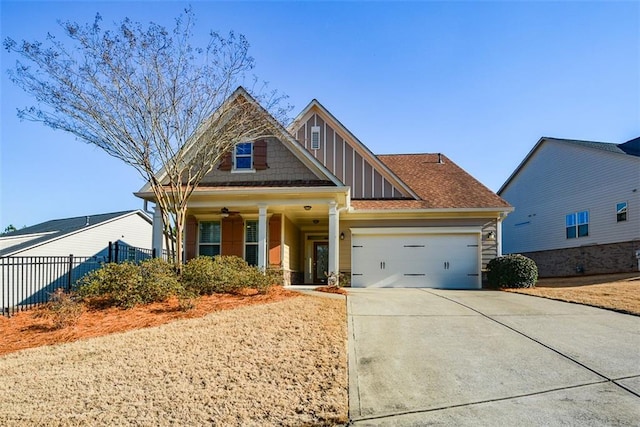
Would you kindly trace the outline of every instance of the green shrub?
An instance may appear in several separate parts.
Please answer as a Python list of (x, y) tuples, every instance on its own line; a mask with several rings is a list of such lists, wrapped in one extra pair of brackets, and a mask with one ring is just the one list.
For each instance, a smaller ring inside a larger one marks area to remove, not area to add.
[(82, 300), (90, 304), (102, 304), (108, 306), (115, 306), (123, 308), (130, 308), (136, 305), (163, 301), (172, 296), (189, 297), (178, 280), (177, 275), (171, 264), (161, 259), (152, 259), (144, 261), (138, 265), (130, 263), (109, 263), (87, 274), (77, 284), (77, 294)]
[(139, 267), (131, 263), (126, 262), (124, 263), (109, 263), (105, 264), (100, 268), (90, 272), (79, 280), (77, 287), (77, 293), (82, 300), (90, 304), (101, 303), (108, 306), (116, 306), (126, 308), (130, 308), (142, 302), (139, 293), (140, 284), (142, 280)]
[(218, 256), (214, 257), (199, 257), (191, 260), (183, 267), (181, 281), (185, 289), (200, 295), (210, 295), (214, 293), (234, 293), (244, 288), (255, 288), (261, 293), (266, 293), (270, 286), (274, 284), (282, 283), (282, 274), (278, 271), (268, 270), (264, 272), (256, 267), (249, 266), (242, 258), (235, 256)]
[(183, 287), (179, 281), (174, 266), (161, 258), (155, 258), (142, 261), (139, 266), (141, 277), (139, 292), (141, 295), (141, 300), (146, 303), (164, 301), (172, 296), (180, 296), (183, 292)]
[(282, 286), (284, 283), (284, 275), (282, 269), (277, 269), (271, 268), (266, 271), (265, 283), (268, 289), (272, 286)]
[(203, 256), (189, 260), (182, 269), (181, 282), (184, 288), (199, 295), (207, 295), (216, 292), (220, 292), (217, 288), (217, 276), (213, 258)]
[(487, 266), (487, 277), (489, 285), (493, 287), (514, 288), (525, 288), (535, 286), (538, 276), (538, 271), (537, 266), (533, 260), (517, 253), (496, 258), (490, 261)]
[(266, 294), (271, 287), (275, 285), (282, 285), (283, 281), (283, 274), (281, 270), (277, 269), (268, 269), (265, 271), (255, 267), (250, 267), (250, 269), (245, 276), (246, 280), (246, 287), (256, 289), (261, 294)]

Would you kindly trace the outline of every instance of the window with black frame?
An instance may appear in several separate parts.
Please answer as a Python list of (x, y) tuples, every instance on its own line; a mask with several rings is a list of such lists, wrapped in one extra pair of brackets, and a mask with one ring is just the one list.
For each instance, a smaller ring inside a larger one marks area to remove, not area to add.
[(247, 220), (245, 223), (245, 259), (249, 265), (256, 266), (258, 265), (258, 220)]
[(202, 256), (209, 256), (213, 257), (220, 254), (221, 232), (221, 226), (220, 221), (207, 221), (199, 223), (199, 241), (198, 254)]

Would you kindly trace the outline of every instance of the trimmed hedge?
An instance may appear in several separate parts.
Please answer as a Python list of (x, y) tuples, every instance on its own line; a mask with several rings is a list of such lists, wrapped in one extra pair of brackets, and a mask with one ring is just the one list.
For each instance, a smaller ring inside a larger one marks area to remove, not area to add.
[(523, 288), (534, 287), (538, 277), (538, 270), (537, 266), (533, 260), (520, 254), (511, 254), (491, 260), (487, 266), (488, 271), (487, 276), (488, 282), (490, 286), (498, 288)]
[(210, 257), (202, 256), (191, 260), (183, 267), (181, 281), (186, 289), (199, 295), (209, 295), (215, 293), (234, 293), (244, 288), (255, 288), (261, 293), (266, 293), (271, 286), (282, 284), (282, 273), (274, 270), (263, 271), (256, 267), (250, 266), (241, 258), (236, 256), (222, 256)]
[(81, 300), (90, 304), (99, 304), (124, 308), (131, 308), (137, 305), (163, 301), (172, 296), (184, 296), (184, 290), (172, 265), (161, 259), (157, 258), (143, 261), (138, 265), (131, 263), (109, 263), (104, 265), (99, 269), (90, 272), (78, 281), (76, 292)]
[(282, 272), (275, 270), (264, 271), (256, 267), (249, 266), (242, 258), (234, 256), (216, 256), (215, 258), (201, 257), (190, 260), (183, 268), (180, 278), (171, 264), (159, 258), (142, 261), (139, 265), (130, 263), (109, 263), (85, 275), (76, 285), (76, 292), (80, 301), (93, 305), (112, 306), (130, 308), (137, 305), (164, 301), (173, 296), (178, 297), (181, 307), (187, 309), (193, 305), (192, 298), (201, 295), (210, 295), (216, 293), (236, 293), (244, 288), (254, 288), (260, 293), (266, 293), (272, 285), (282, 285)]

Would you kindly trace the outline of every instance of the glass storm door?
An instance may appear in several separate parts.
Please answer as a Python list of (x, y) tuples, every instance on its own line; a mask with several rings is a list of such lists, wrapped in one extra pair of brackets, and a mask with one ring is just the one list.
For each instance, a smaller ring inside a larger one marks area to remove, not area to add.
[(329, 249), (328, 242), (314, 242), (313, 261), (314, 268), (313, 275), (313, 279), (314, 283), (326, 283), (326, 273), (328, 273), (328, 255)]

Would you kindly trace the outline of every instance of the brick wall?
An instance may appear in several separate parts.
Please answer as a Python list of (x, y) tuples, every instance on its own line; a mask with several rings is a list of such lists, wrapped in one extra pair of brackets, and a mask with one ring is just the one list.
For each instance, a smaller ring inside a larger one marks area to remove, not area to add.
[(603, 274), (638, 271), (638, 261), (635, 256), (635, 251), (640, 249), (640, 239), (621, 243), (598, 245), (592, 245), (573, 248), (523, 253), (523, 255), (533, 259), (537, 264), (540, 277), (551, 277), (572, 276), (584, 274)]

